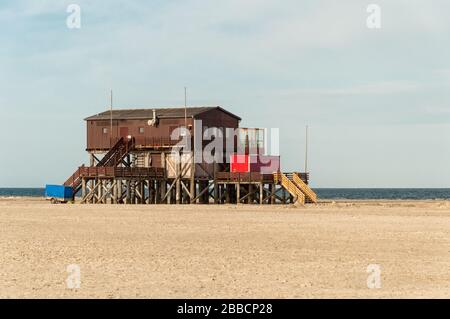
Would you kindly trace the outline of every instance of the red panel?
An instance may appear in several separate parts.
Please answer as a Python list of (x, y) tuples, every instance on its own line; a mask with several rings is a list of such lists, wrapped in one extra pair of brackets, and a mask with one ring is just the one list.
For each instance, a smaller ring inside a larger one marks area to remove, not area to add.
[(250, 171), (250, 165), (249, 156), (247, 155), (239, 155), (235, 154), (230, 156), (230, 171), (233, 172), (245, 173)]

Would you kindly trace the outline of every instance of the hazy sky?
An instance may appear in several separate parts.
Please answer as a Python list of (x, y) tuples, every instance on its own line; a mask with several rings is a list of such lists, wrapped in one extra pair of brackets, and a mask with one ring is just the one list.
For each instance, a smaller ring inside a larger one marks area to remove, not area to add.
[[(344, 1), (324, 0), (139, 1), (84, 1), (80, 0), (18, 1), (1, 0), (0, 7), (0, 102), (1, 126), (0, 187), (41, 187), (46, 183), (61, 183), (82, 163), (87, 161), (84, 117), (107, 109), (109, 89), (113, 87), (115, 107), (150, 107), (183, 105), (183, 86), (189, 87), (189, 105), (221, 105), (243, 118), (242, 126), (280, 127), (282, 164), (284, 170), (302, 170), (304, 165), (304, 126), (310, 125), (310, 150), (309, 165), (313, 187), (450, 187), (450, 2), (435, 0)], [(370, 29), (366, 27), (367, 7), (371, 2), (381, 6), (381, 29)], [(67, 5), (77, 3), (81, 8), (81, 29), (70, 29), (66, 27)]]

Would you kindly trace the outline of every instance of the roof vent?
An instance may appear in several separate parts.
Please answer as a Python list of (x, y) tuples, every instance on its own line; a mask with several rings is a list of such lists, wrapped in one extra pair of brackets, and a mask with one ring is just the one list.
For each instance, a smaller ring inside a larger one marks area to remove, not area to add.
[(156, 110), (154, 108), (153, 110), (153, 117), (152, 119), (148, 121), (148, 125), (151, 126), (155, 127), (155, 125), (156, 127), (158, 123), (158, 119), (156, 114)]

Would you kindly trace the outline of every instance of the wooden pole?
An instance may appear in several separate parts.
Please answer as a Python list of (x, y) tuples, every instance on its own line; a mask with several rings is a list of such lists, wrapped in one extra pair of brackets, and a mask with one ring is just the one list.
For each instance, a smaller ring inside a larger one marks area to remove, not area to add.
[(306, 129), (305, 140), (306, 138), (305, 145), (305, 173), (309, 172), (308, 171), (308, 125), (307, 124)]
[(99, 203), (102, 203), (101, 199), (103, 195), (103, 181), (99, 179), (97, 182), (99, 184), (98, 189), (98, 193)]
[(140, 180), (139, 182), (140, 198), (140, 204), (144, 204), (146, 203), (145, 198), (145, 182), (144, 180)]
[(270, 200), (270, 204), (274, 204), (275, 200), (275, 194), (274, 196), (275, 188), (276, 188), (275, 184), (271, 183), (272, 184), (269, 184)]
[(122, 181), (120, 178), (117, 180), (116, 191), (116, 203), (121, 203), (122, 201)]
[(111, 203), (113, 204), (117, 204), (117, 185), (116, 187), (117, 182), (116, 180), (116, 184), (114, 184), (114, 180), (111, 180), (112, 195), (111, 199)]
[(155, 196), (154, 203), (156, 204), (160, 204), (161, 200), (161, 196), (160, 191), (161, 181), (157, 180), (155, 180), (155, 191), (154, 198)]
[(167, 191), (167, 168), (166, 157), (164, 152), (161, 153), (161, 158), (162, 164), (164, 171), (164, 178), (162, 182), (161, 189), (161, 198), (163, 203), (167, 203), (167, 198), (165, 199), (163, 199), (166, 193)]
[(237, 205), (241, 204), (240, 203), (240, 184), (239, 181), (236, 185), (236, 197)]
[(110, 149), (113, 145), (113, 140), (112, 142), (113, 135), (112, 137), (113, 131), (113, 92), (111, 88), (110, 93), (110, 135), (109, 133), (110, 139)]
[[(90, 167), (94, 167), (95, 165), (95, 158), (93, 153), (90, 153)], [(95, 186), (95, 179), (91, 179), (90, 183), (90, 187), (92, 191), (93, 190)], [(94, 195), (90, 201), (93, 203), (95, 202), (95, 197)]]
[(219, 190), (218, 186), (219, 186), (217, 182), (217, 176), (216, 178), (217, 172), (217, 164), (214, 160), (213, 166), (214, 178), (214, 203), (217, 204), (219, 203)]
[(83, 177), (82, 180), (82, 198), (84, 199), (86, 195), (86, 178)]
[(262, 204), (263, 204), (264, 196), (264, 186), (262, 182), (261, 182), (259, 186), (259, 203)]
[(190, 185), (190, 203), (195, 197), (195, 167), (194, 152), (192, 152), (191, 165)]
[(185, 113), (184, 115), (185, 119), (184, 117), (185, 123), (185, 136), (187, 136), (187, 89), (188, 88), (184, 87), (185, 99), (185, 106), (184, 111)]
[(147, 187), (148, 193), (148, 199), (147, 203), (150, 204), (154, 204), (156, 200), (155, 197), (156, 189), (155, 185), (155, 181), (149, 178), (147, 181), (148, 189)]
[(130, 180), (126, 180), (126, 204), (131, 204), (131, 197)]
[(177, 179), (176, 184), (176, 204), (180, 204), (181, 202), (181, 154), (179, 154), (176, 164), (176, 177)]

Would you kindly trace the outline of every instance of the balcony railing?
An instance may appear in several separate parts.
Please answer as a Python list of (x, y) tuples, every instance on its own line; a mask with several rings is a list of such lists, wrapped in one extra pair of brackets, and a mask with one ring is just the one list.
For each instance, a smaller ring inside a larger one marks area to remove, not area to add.
[(216, 174), (216, 178), (218, 181), (233, 182), (242, 182), (246, 183), (251, 182), (273, 182), (274, 179), (273, 174), (264, 174), (257, 172), (238, 173), (234, 172), (217, 172)]
[(160, 178), (164, 177), (164, 168), (152, 167), (145, 168), (143, 167), (87, 167), (81, 166), (78, 171), (80, 177), (136, 177), (156, 178)]
[[(135, 141), (135, 147), (140, 148), (161, 148), (172, 147), (176, 145), (180, 145), (181, 141), (183, 141), (182, 139), (174, 140), (170, 137), (152, 137), (142, 136), (136, 135), (138, 136), (133, 136), (133, 137)], [(110, 145), (112, 146), (116, 144), (119, 139), (120, 141), (120, 137), (114, 137), (110, 139)], [(191, 138), (191, 145), (193, 145), (193, 138)]]

